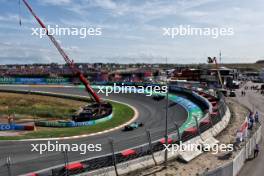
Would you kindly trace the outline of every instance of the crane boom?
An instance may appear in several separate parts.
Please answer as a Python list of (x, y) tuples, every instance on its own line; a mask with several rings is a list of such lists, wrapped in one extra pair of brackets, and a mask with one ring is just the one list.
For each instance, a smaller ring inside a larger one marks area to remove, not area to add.
[(23, 2), (33, 16), (37, 21), (42, 28), (45, 29), (46, 33), (46, 34), (59, 52), (64, 59), (66, 63), (70, 68), (72, 70), (73, 74), (76, 74), (79, 78), (80, 80), (84, 85), (87, 91), (97, 103), (101, 103), (101, 102), (100, 98), (92, 88), (89, 83), (89, 82), (85, 77), (82, 72), (78, 69), (74, 63), (74, 61), (70, 59), (63, 49), (61, 47), (55, 38), (51, 35), (50, 35), (48, 30), (44, 23), (41, 20), (35, 13), (31, 7), (26, 0), (23, 0)]
[(219, 68), (219, 67), (216, 57), (215, 59), (215, 63), (217, 71), (218, 76), (221, 86), (222, 90), (224, 87), (224, 86), (223, 82)]

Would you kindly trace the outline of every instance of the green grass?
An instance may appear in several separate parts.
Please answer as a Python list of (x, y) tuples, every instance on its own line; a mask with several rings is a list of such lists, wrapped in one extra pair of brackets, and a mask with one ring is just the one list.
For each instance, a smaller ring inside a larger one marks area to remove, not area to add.
[(17, 116), (21, 115), (24, 116), (28, 116), (28, 118), (34, 116), (35, 119), (41, 118), (45, 118), (49, 119), (52, 118), (63, 119), (67, 119), (73, 115), (79, 108), (80, 107), (86, 104), (85, 102), (70, 100), (59, 98), (51, 97), (36, 95), (29, 95), (9, 93), (0, 93), (0, 114), (16, 114)]
[(38, 130), (33, 132), (29, 132), (21, 136), (16, 136), (0, 137), (0, 140), (13, 140), (24, 139), (41, 138), (62, 137), (79, 135), (84, 134), (88, 134), (98, 132), (112, 128), (120, 125), (130, 120), (134, 115), (134, 111), (129, 106), (122, 104), (114, 102), (109, 102), (112, 104), (113, 108), (113, 113), (114, 111), (113, 117), (111, 120), (97, 124), (98, 125), (90, 126), (77, 127), (67, 128), (54, 128), (38, 127)]

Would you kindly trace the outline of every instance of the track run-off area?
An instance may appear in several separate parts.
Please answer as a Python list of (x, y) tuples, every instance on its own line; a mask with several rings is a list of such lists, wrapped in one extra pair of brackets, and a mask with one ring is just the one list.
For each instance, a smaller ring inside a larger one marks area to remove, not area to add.
[[(166, 100), (156, 101), (152, 99), (153, 98), (142, 94), (110, 94), (110, 96), (100, 95), (102, 98), (116, 101), (127, 104), (133, 107), (137, 110), (138, 114), (136, 121), (144, 123), (144, 128), (140, 128), (127, 132), (122, 132), (120, 128), (106, 133), (84, 137), (59, 140), (59, 143), (72, 144), (102, 144), (102, 150), (100, 151), (87, 152), (86, 154), (80, 154), (80, 152), (68, 152), (68, 158), (69, 162), (76, 161), (99, 156), (107, 154), (111, 152), (111, 148), (109, 144), (109, 138), (111, 137), (115, 142), (116, 146), (115, 150), (118, 151), (138, 146), (148, 142), (145, 129), (149, 129), (152, 135), (152, 140), (157, 140), (164, 137), (165, 131), (165, 120)], [(31, 144), (37, 144), (48, 143), (44, 140), (37, 141), (0, 141), (0, 175), (7, 175), (6, 158), (10, 156), (12, 165), (12, 174), (16, 175), (23, 174), (59, 165), (63, 165), (65, 160), (64, 156), (62, 152), (47, 152), (41, 155), (39, 153), (31, 151), (32, 147)], [(179, 103), (175, 103), (169, 107), (168, 114), (168, 128), (175, 131), (175, 122), (181, 127), (191, 122), (189, 116), (193, 113), (202, 115), (198, 106), (194, 108), (195, 112), (188, 112), (188, 109)], [(87, 96), (87, 92), (83, 89), (78, 87), (72, 87), (28, 86), (1, 86), (0, 89), (16, 90), (39, 91), (57, 93), (75, 95)], [(177, 101), (188, 100), (188, 98), (183, 95), (178, 95), (169, 98), (177, 102)]]

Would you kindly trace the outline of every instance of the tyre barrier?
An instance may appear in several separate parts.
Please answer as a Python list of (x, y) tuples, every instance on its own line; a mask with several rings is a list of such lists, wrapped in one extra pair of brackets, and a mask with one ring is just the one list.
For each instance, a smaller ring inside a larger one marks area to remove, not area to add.
[(113, 113), (105, 117), (100, 119), (87, 121), (83, 122), (67, 121), (39, 121), (35, 122), (35, 124), (36, 126), (47, 127), (65, 128), (70, 127), (75, 127), (88, 126), (92, 126), (100, 123), (105, 122), (111, 119), (112, 119), (113, 115)]
[(36, 128), (35, 127), (30, 125), (26, 125), (10, 124), (0, 124), (0, 131), (10, 131), (14, 130), (19, 131), (32, 131)]
[(181, 137), (183, 142), (185, 142), (193, 138), (199, 134), (197, 128), (195, 127), (191, 127), (189, 128), (184, 131), (183, 132)]
[(72, 175), (82, 172), (84, 169), (84, 165), (82, 163), (78, 162), (74, 163), (67, 164), (66, 166), (64, 166), (65, 173), (66, 172), (68, 173), (68, 175)]
[(136, 151), (132, 149), (128, 149), (121, 152), (121, 153), (123, 157), (128, 157), (132, 155), (135, 155), (136, 153)]

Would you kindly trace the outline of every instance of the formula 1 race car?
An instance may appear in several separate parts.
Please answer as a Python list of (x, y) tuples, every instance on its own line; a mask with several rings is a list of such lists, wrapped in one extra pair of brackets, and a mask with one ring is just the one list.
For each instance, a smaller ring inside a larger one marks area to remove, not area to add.
[(140, 123), (138, 122), (134, 122), (130, 124), (125, 126), (123, 130), (121, 131), (131, 131), (140, 127), (143, 127), (144, 125), (141, 121)]

